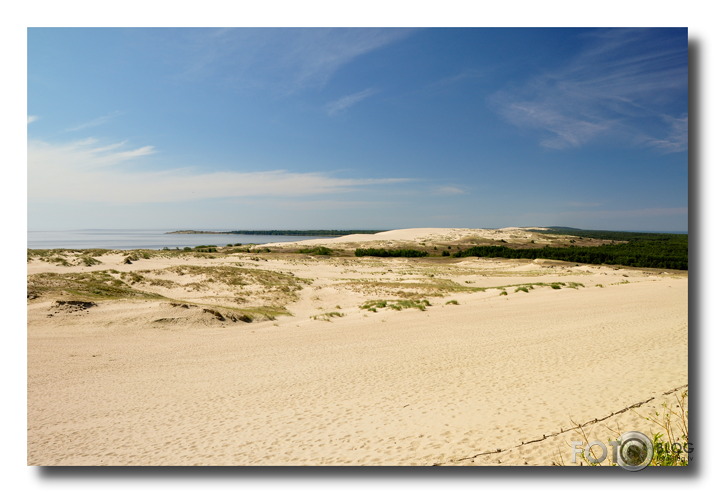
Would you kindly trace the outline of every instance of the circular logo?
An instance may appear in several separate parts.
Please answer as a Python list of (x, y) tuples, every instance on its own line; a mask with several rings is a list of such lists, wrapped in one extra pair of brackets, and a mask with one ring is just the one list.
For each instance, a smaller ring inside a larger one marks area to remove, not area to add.
[(653, 458), (653, 445), (651, 441), (647, 436), (640, 432), (634, 431), (630, 431), (621, 435), (619, 439), (620, 444), (617, 455), (617, 464), (628, 471), (638, 471), (648, 466)]

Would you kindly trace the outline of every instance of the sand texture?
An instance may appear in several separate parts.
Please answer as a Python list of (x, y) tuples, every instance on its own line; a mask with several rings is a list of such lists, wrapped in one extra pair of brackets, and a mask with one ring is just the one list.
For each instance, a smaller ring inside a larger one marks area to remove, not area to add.
[[(92, 257), (101, 263), (86, 266), (77, 255), (53, 260), (35, 258), (28, 262), (28, 464), (39, 465), (546, 465), (570, 461), (569, 441), (581, 439), (580, 430), (562, 431), (595, 419), (608, 418), (585, 428), (592, 437), (605, 441), (621, 430), (657, 431), (643, 417), (687, 387), (688, 278), (684, 272), (583, 265), (541, 260), (333, 257), (274, 252), (269, 253), (197, 254), (161, 253), (124, 264), (126, 253), (112, 252)], [(490, 231), (418, 229), (304, 242), (309, 245), (442, 244)], [(534, 233), (510, 229), (490, 232), (489, 242), (500, 235), (531, 242)], [(646, 400), (639, 408), (617, 412)]]

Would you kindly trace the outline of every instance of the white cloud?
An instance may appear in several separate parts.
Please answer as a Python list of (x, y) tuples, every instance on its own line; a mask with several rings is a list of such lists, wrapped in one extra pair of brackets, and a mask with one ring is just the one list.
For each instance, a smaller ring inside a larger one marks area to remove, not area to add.
[(687, 149), (687, 125), (679, 124), (684, 117), (668, 115), (667, 110), (672, 104), (687, 100), (687, 60), (684, 45), (679, 49), (651, 36), (652, 32), (648, 30), (613, 29), (591, 33), (586, 39), (588, 47), (571, 60), (567, 60), (560, 68), (534, 76), (519, 87), (505, 89), (492, 95), (489, 102), (507, 121), (517, 126), (534, 129), (541, 135), (540, 144), (545, 148), (562, 149), (579, 147), (602, 136), (624, 140), (630, 144), (651, 146), (669, 152)]
[(333, 116), (345, 110), (363, 100), (375, 94), (377, 91), (370, 88), (359, 92), (345, 96), (329, 103), (326, 106), (327, 115)]
[(32, 115), (28, 115), (27, 119), (27, 123), (29, 126), (29, 124), (34, 122), (38, 120), (39, 118), (38, 116)]
[(37, 141), (30, 141), (28, 147), (28, 196), (30, 200), (56, 200), (113, 203), (151, 203), (182, 202), (202, 199), (257, 196), (268, 197), (290, 197), (332, 194), (360, 190), (372, 186), (402, 183), (411, 180), (403, 178), (359, 179), (333, 177), (323, 173), (299, 173), (280, 170), (249, 172), (222, 171), (216, 172), (206, 172), (188, 168), (181, 168), (159, 171), (148, 171), (137, 166), (141, 162), (140, 158), (154, 154), (154, 148), (150, 146), (121, 150), (126, 146), (119, 144), (100, 146), (93, 138), (65, 145), (55, 145)]

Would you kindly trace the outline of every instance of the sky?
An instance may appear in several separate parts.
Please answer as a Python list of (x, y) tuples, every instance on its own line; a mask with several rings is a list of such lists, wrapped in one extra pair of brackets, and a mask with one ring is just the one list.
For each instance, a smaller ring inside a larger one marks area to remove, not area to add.
[(553, 226), (638, 231), (688, 231), (688, 29), (462, 28), (331, 29), (321, 28), (29, 28), (28, 35), (27, 80), (28, 229), (35, 230), (99, 228), (234, 229), (368, 228)]

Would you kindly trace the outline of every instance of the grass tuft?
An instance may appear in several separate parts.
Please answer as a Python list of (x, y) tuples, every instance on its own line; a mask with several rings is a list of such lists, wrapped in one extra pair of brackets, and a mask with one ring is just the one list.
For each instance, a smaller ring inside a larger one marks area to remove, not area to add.
[(344, 317), (345, 315), (344, 313), (338, 312), (327, 312), (329, 313), (318, 314), (320, 315), (311, 316), (311, 319), (318, 320), (327, 321), (325, 322), (330, 322), (332, 318), (339, 317)]

